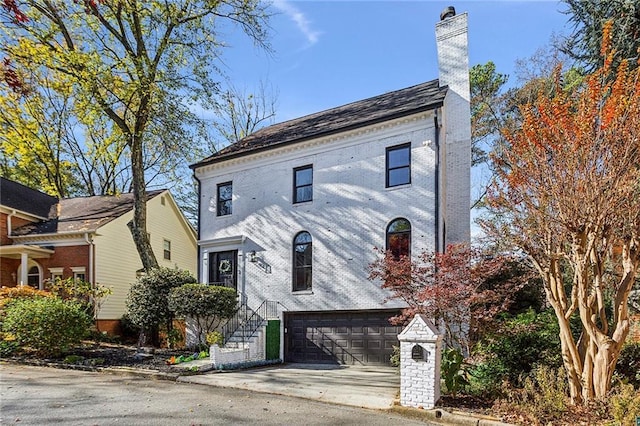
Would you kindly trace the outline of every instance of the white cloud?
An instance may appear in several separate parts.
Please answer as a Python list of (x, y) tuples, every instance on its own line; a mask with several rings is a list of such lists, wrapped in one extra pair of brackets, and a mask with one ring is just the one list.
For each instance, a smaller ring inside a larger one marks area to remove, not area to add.
[(294, 22), (297, 27), (304, 35), (310, 45), (317, 43), (321, 32), (315, 30), (311, 27), (311, 23), (303, 13), (288, 0), (274, 0), (272, 5), (282, 12)]

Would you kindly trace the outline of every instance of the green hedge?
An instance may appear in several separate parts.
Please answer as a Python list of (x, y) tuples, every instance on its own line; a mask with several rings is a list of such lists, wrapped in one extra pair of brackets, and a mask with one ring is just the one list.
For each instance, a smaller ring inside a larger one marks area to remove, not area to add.
[(18, 299), (5, 306), (5, 316), (2, 323), (2, 331), (11, 335), (20, 346), (29, 348), (44, 356), (51, 355), (57, 355), (80, 341), (88, 335), (91, 319), (78, 302), (66, 301), (55, 298), (36, 298), (32, 299)]

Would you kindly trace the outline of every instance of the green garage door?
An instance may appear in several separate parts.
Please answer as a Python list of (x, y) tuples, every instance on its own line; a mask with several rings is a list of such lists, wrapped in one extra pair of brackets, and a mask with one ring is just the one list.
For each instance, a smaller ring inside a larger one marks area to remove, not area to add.
[(399, 346), (397, 336), (403, 327), (389, 325), (388, 318), (399, 313), (395, 311), (356, 311), (352, 312), (336, 311), (337, 312), (285, 313), (285, 361), (300, 363), (331, 363), (353, 365), (388, 365), (393, 346)]

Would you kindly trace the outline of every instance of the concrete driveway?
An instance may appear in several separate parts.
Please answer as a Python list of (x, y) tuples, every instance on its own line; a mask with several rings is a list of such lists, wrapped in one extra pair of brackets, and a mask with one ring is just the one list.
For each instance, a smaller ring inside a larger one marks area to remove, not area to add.
[(202, 375), (178, 377), (178, 381), (230, 388), (246, 389), (261, 392), (298, 397), (339, 404), (375, 409), (386, 409), (391, 407), (399, 395), (400, 379), (398, 368), (381, 366), (353, 366), (314, 364), (285, 364), (283, 365), (247, 370), (223, 372), (213, 372)]

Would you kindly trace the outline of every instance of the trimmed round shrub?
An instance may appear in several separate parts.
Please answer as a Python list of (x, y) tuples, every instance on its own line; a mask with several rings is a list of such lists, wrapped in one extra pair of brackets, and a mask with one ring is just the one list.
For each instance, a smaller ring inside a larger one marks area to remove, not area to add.
[(169, 309), (173, 311), (179, 317), (192, 319), (195, 323), (198, 335), (197, 338), (199, 343), (204, 343), (206, 335), (220, 325), (221, 321), (231, 317), (235, 314), (237, 307), (237, 295), (234, 289), (220, 286), (212, 286), (201, 284), (187, 284), (182, 286), (172, 289), (169, 296)]
[(18, 299), (13, 301), (5, 306), (5, 315), (2, 325), (3, 332), (11, 334), (20, 346), (29, 348), (44, 356), (51, 355), (57, 355), (72, 346), (78, 343), (88, 334), (91, 323), (91, 319), (77, 302), (65, 301), (55, 298), (39, 297), (30, 299)]
[(168, 302), (168, 297), (171, 289), (189, 283), (195, 283), (196, 279), (187, 271), (167, 268), (158, 268), (150, 271), (138, 279), (130, 288), (126, 302), (127, 311), (127, 315), (132, 324), (147, 330), (164, 322), (171, 321), (173, 317), (173, 312), (169, 309)]

